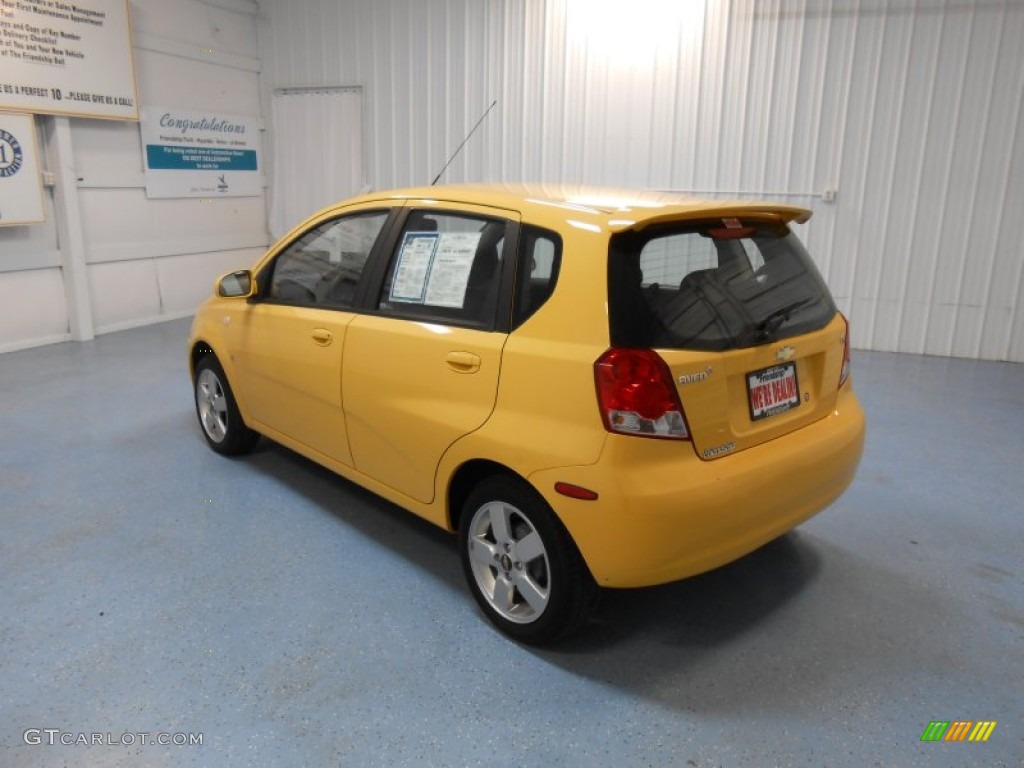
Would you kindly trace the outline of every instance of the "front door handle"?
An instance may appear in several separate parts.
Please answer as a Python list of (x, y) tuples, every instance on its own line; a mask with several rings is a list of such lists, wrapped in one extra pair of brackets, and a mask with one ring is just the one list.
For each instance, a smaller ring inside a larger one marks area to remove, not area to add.
[(329, 330), (321, 328), (315, 328), (312, 332), (312, 337), (315, 343), (322, 346), (330, 345), (333, 339), (333, 335)]
[(456, 372), (461, 373), (474, 373), (479, 370), (481, 363), (480, 357), (473, 353), (462, 351), (452, 351), (447, 354), (446, 358), (446, 362), (449, 367)]

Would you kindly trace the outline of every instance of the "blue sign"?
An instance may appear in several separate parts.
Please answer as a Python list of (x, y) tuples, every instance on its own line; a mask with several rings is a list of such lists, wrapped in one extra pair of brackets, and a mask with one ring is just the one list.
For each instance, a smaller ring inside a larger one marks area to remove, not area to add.
[(225, 171), (257, 171), (257, 154), (255, 150), (244, 150), (221, 148), (186, 146), (146, 145), (148, 169), (157, 170), (202, 170)]

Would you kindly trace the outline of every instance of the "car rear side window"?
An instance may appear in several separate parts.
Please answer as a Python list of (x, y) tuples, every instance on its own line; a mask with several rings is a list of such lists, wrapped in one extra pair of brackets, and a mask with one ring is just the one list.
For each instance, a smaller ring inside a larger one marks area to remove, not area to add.
[(828, 290), (797, 236), (783, 223), (727, 218), (653, 228), (640, 232), (621, 233), (613, 238), (609, 258), (609, 307), (612, 342), (618, 346), (718, 350), (755, 346), (824, 327), (837, 311)]
[(552, 293), (557, 280), (561, 259), (562, 242), (559, 236), (551, 231), (528, 225), (524, 225), (521, 229), (516, 291), (512, 327), (518, 327), (544, 304)]
[(386, 210), (344, 216), (318, 224), (302, 234), (274, 259), (264, 296), (268, 300), (292, 304), (341, 308), (351, 307), (354, 301), (357, 287), (370, 252), (388, 216)]
[(503, 219), (464, 214), (414, 210), (410, 214), (399, 237), (385, 277), (378, 306), (385, 313), (427, 321), (493, 329), (495, 324), (502, 270), (504, 243), (508, 222)]

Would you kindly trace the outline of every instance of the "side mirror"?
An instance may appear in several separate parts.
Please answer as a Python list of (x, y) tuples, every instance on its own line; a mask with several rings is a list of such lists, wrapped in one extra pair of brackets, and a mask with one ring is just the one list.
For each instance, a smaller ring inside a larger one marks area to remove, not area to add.
[(216, 292), (218, 296), (226, 298), (247, 298), (253, 296), (256, 292), (256, 283), (251, 272), (247, 270), (240, 270), (223, 276), (216, 281)]

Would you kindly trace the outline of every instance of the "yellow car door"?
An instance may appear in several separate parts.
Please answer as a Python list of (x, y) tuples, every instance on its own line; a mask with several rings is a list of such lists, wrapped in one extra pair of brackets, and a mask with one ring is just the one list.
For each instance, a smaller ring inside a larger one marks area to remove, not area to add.
[(502, 351), (507, 336), (508, 290), (512, 274), (510, 233), (518, 217), (512, 212), (469, 206), (453, 210), (412, 204), (381, 276), (376, 302), (348, 325), (341, 383), (349, 442), (356, 470), (423, 503), (433, 501), (436, 469), (446, 449), (460, 437), (482, 426), (494, 408)]
[(240, 400), (244, 401), (254, 428), (305, 452), (310, 450), (351, 466), (342, 400), (342, 364), (346, 331), (355, 316), (351, 311), (365, 264), (390, 212), (378, 209), (329, 216), (314, 221), (269, 261), (259, 274), (260, 296), (234, 316), (231, 334)]
[(238, 331), (238, 350), (236, 365), (242, 373), (243, 393), (254, 428), (284, 442), (294, 441), (336, 460), (351, 464), (345, 432), (344, 414), (341, 405), (341, 367), (345, 330), (353, 315), (348, 312), (272, 304), (262, 304), (249, 307)]

